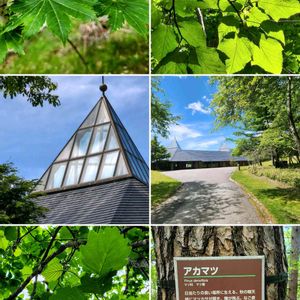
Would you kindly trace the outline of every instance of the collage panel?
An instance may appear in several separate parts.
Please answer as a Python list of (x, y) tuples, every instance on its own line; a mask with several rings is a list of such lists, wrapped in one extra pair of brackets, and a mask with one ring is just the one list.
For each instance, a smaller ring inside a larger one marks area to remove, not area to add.
[(299, 93), (300, 81), (298, 76), (197, 76), (152, 76), (152, 105), (151, 178), (152, 224), (300, 224), (300, 144)]
[(127, 299), (138, 300), (149, 300), (149, 227), (145, 226), (134, 227), (122, 226), (115, 227), (103, 226), (48, 226), (12, 226), (0, 227), (0, 272), (1, 276), (0, 287), (0, 299), (43, 299), (55, 300), (70, 299), (75, 300), (96, 299), (123, 300)]
[(121, 0), (44, 0), (2, 0), (0, 10), (0, 73), (5, 74), (126, 74), (149, 74), (149, 0), (135, 0), (131, 1)]
[(300, 0), (233, 0), (194, 0), (184, 1), (152, 0), (151, 12), (152, 74), (289, 74), (298, 74), (300, 70), (299, 47), (300, 12)]
[[(222, 300), (270, 300), (297, 299), (297, 291), (300, 287), (295, 276), (299, 270), (295, 264), (294, 253), (299, 253), (299, 227), (287, 226), (152, 226), (152, 237), (153, 235), (151, 270), (152, 276), (151, 289), (152, 299), (201, 300), (213, 299)], [(294, 242), (298, 239), (298, 244)]]
[(3, 94), (0, 124), (6, 130), (1, 132), (0, 158), (2, 163), (1, 168), (1, 210), (0, 223), (5, 224), (149, 224), (149, 175), (148, 158), (149, 123), (144, 121), (149, 119), (149, 81), (147, 76), (52, 76), (2, 77)]

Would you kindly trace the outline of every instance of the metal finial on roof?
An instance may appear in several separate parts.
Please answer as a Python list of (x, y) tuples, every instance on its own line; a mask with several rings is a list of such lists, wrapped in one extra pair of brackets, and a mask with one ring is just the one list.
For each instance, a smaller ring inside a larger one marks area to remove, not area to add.
[(102, 86), (101, 84), (100, 89), (102, 92), (103, 96), (105, 96), (105, 92), (106, 92), (108, 87), (107, 86), (104, 82), (104, 76), (102, 76)]

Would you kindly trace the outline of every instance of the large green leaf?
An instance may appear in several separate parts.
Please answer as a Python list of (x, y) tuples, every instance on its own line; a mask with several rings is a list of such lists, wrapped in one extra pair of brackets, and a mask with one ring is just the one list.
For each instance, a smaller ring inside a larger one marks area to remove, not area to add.
[(269, 38), (262, 36), (260, 40), (260, 42), (259, 47), (255, 45), (253, 47), (253, 60), (252, 64), (257, 65), (264, 69), (265, 71), (276, 74), (280, 74), (282, 70), (283, 58), (282, 52), (283, 50), (282, 46), (279, 41)]
[(0, 234), (0, 249), (6, 250), (6, 247), (7, 249), (9, 243), (5, 236), (3, 231), (1, 229)]
[(204, 34), (203, 30), (200, 24), (195, 20), (187, 20), (189, 21), (185, 21), (179, 22), (179, 25), (181, 33), (185, 40), (192, 46), (197, 47), (201, 46), (206, 45), (206, 38)]
[(246, 21), (248, 26), (260, 27), (262, 22), (270, 19), (269, 17), (258, 8), (256, 7), (252, 7), (248, 13), (248, 17)]
[(75, 287), (72, 288), (68, 287), (64, 287), (66, 288), (61, 288), (56, 291), (55, 294), (50, 297), (50, 300), (86, 300), (87, 298), (80, 290), (79, 288)]
[(98, 16), (108, 15), (110, 24), (113, 31), (121, 28), (125, 20), (127, 21), (129, 25), (133, 27), (136, 31), (145, 36), (148, 32), (148, 24), (149, 12), (148, 3), (144, 0), (98, 0), (97, 4), (94, 6)]
[(172, 26), (163, 24), (160, 24), (152, 33), (152, 53), (155, 59), (160, 60), (166, 56), (169, 53), (175, 50), (178, 45), (178, 44), (174, 30)]
[(278, 19), (288, 18), (300, 12), (300, 4), (298, 0), (260, 0), (256, 2), (260, 5), (258, 6), (265, 10), (265, 12), (269, 15), (276, 21), (280, 20)]
[(123, 237), (117, 228), (112, 228), (108, 227), (97, 233), (92, 230), (89, 234), (87, 244), (80, 247), (81, 251), (82, 262), (85, 267), (89, 270), (97, 274), (101, 278), (113, 271), (120, 269), (127, 264), (127, 260), (131, 250), (128, 244), (128, 240)]
[(79, 287), (83, 292), (90, 293), (94, 293), (98, 295), (102, 295), (106, 292), (110, 290), (112, 288), (113, 280), (113, 276), (116, 275), (116, 272), (112, 272), (107, 274), (104, 278), (100, 279), (96, 277), (91, 277), (90, 274), (85, 274), (81, 279), (81, 286)]
[(240, 71), (245, 67), (247, 63), (251, 61), (251, 44), (252, 44), (248, 39), (243, 37), (241, 39), (236, 33), (235, 38), (231, 39), (225, 39), (219, 44), (218, 49), (223, 52), (228, 56), (228, 58), (225, 63), (226, 63), (226, 65), (227, 73), (232, 74), (232, 73), (236, 73)]
[(47, 266), (45, 270), (42, 273), (48, 283), (49, 282), (55, 281), (62, 275), (63, 271), (63, 267), (57, 258), (54, 258)]
[(11, 7), (12, 11), (16, 13), (17, 16), (12, 23), (8, 25), (8, 30), (20, 25), (24, 26), (23, 32), (25, 37), (29, 37), (38, 32), (46, 22), (50, 30), (64, 42), (67, 40), (71, 27), (71, 23), (70, 16), (76, 18), (83, 20), (90, 20), (96, 17), (93, 8), (96, 0), (20, 0), (14, 3)]

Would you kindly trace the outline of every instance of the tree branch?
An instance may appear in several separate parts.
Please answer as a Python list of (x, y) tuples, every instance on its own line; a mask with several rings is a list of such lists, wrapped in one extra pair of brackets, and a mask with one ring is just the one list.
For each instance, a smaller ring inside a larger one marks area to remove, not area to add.
[(46, 259), (52, 246), (59, 231), (62, 227), (63, 226), (58, 226), (55, 230), (53, 235), (47, 248), (41, 260), (41, 263)]
[(59, 247), (58, 250), (53, 253), (38, 265), (31, 275), (29, 275), (13, 294), (9, 296), (6, 300), (12, 300), (16, 298), (26, 287), (34, 277), (40, 274), (44, 270), (48, 263), (67, 249), (67, 248), (74, 247), (76, 248), (86, 243), (86, 241), (73, 241), (73, 240)]

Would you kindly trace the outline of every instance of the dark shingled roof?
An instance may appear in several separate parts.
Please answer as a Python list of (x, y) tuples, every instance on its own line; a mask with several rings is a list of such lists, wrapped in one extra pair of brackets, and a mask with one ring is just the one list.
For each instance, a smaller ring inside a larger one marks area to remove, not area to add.
[(42, 224), (145, 224), (149, 223), (149, 195), (148, 186), (133, 178), (128, 178), (118, 181), (76, 189), (68, 190), (62, 192), (50, 194), (42, 197), (38, 200), (38, 205), (42, 206), (48, 209), (47, 215), (38, 222)]
[(173, 153), (173, 154), (169, 160), (169, 161), (176, 162), (198, 161), (207, 162), (215, 162), (230, 161), (234, 160), (235, 161), (247, 161), (247, 159), (243, 157), (233, 157), (229, 151), (213, 151), (191, 150), (181, 150), (177, 149), (177, 151)]

